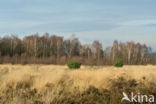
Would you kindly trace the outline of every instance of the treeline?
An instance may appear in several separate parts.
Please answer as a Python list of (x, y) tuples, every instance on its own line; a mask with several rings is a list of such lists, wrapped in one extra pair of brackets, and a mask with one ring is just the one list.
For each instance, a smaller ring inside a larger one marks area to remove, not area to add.
[(155, 64), (156, 62), (156, 54), (152, 53), (152, 49), (144, 44), (137, 43), (131, 42), (122, 43), (115, 40), (112, 46), (105, 49), (104, 50), (102, 45), (99, 41), (95, 41), (91, 44), (81, 44), (81, 43), (78, 38), (74, 37), (76, 36), (71, 36), (71, 38), (65, 40), (63, 37), (54, 35), (49, 35), (49, 33), (45, 33), (43, 36), (39, 36), (37, 33), (29, 36), (25, 36), (22, 40), (18, 37), (13, 35), (11, 36), (7, 36), (0, 38), (0, 63), (25, 64), (66, 64), (68, 60), (73, 60), (83, 63), (81, 64), (92, 65), (112, 65), (117, 58), (119, 58), (123, 60), (124, 64)]

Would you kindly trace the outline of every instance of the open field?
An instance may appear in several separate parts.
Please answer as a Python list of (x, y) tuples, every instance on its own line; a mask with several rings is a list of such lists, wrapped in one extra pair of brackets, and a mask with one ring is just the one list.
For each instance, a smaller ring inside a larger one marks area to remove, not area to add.
[(66, 66), (52, 65), (0, 65), (0, 83), (1, 81), (0, 88), (0, 104), (118, 104), (114, 102), (120, 102), (122, 95), (122, 91), (128, 91), (128, 92), (132, 91), (137, 92), (139, 91), (149, 93), (156, 94), (156, 66), (149, 65), (145, 66), (125, 66), (122, 68), (117, 68), (109, 66), (97, 66), (93, 67), (89, 66), (83, 66), (78, 70), (69, 70)]

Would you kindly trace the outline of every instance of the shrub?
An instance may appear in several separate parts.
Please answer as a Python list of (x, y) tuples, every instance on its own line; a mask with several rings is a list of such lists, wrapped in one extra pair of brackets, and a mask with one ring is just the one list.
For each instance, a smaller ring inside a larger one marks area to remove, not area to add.
[(71, 69), (79, 69), (81, 65), (82, 64), (74, 61), (69, 61), (67, 64), (67, 66)]
[(95, 60), (92, 65), (93, 66), (97, 66), (97, 64)]
[(0, 64), (4, 64), (1, 62), (0, 60)]
[(13, 65), (17, 64), (13, 61), (10, 63)]
[(21, 64), (24, 65), (28, 64), (28, 62), (26, 61), (22, 61)]
[(117, 59), (114, 64), (115, 67), (123, 67), (123, 61), (121, 59)]

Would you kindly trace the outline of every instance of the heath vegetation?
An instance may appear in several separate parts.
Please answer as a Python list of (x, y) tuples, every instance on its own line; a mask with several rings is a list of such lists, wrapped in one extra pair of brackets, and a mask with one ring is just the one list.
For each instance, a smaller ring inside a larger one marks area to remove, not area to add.
[[(143, 94), (152, 94), (156, 97), (156, 66), (149, 65), (145, 66), (130, 66), (126, 65), (122, 67), (117, 68), (112, 66), (97, 66), (93, 67), (89, 66), (83, 66), (78, 70), (69, 70), (67, 66), (55, 65), (0, 65), (0, 82), (1, 80), (0, 89), (0, 104), (121, 104), (121, 98), (123, 97), (122, 93), (123, 91), (128, 94), (133, 91), (135, 93), (139, 92)], [(123, 104), (129, 104), (129, 102), (124, 101)], [(146, 102), (141, 104), (147, 104)]]

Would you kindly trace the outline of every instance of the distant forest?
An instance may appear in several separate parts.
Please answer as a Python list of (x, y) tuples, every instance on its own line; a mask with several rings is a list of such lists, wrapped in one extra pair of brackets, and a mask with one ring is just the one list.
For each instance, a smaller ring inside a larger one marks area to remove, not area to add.
[(124, 64), (131, 65), (141, 65), (152, 64), (156, 64), (156, 53), (152, 52), (152, 49), (145, 44), (136, 43), (131, 41), (132, 42), (125, 42), (125, 43), (115, 40), (111, 47), (108, 47), (104, 49), (103, 48), (102, 44), (98, 41), (96, 40), (92, 42), (94, 43), (88, 44), (81, 44), (81, 43), (77, 37), (73, 36), (72, 37), (68, 39), (64, 39), (63, 37), (54, 35), (49, 35), (49, 33), (46, 33), (40, 37), (37, 33), (29, 36), (26, 36), (22, 39), (17, 36), (14, 35), (2, 37), (0, 39), (0, 62), (2, 63), (23, 64), (65, 64), (70, 60), (78, 61), (79, 62), (86, 65), (111, 65), (113, 64), (115, 60), (119, 58), (123, 60)]

